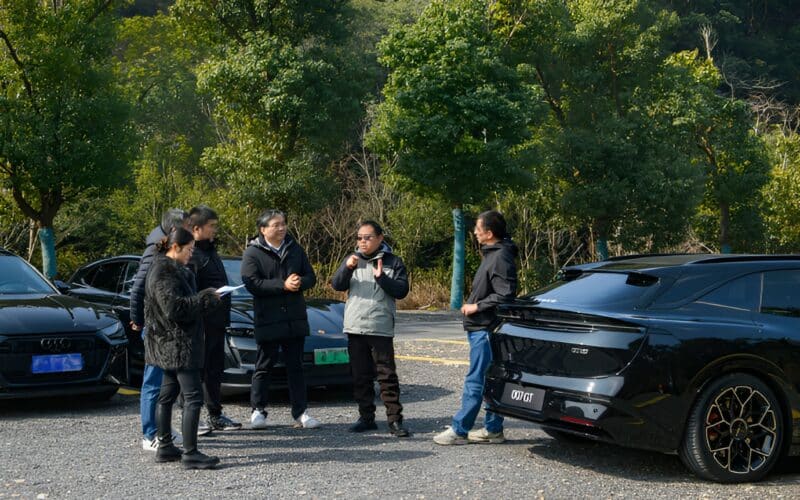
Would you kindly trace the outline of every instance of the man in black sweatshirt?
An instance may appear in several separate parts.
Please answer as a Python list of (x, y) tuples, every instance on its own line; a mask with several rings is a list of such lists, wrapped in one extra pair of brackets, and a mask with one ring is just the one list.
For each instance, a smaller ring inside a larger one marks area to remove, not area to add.
[(467, 334), (470, 347), (470, 366), (465, 380), (462, 397), (462, 407), (453, 418), (451, 426), (434, 437), (434, 442), (441, 445), (456, 445), (470, 442), (481, 443), (501, 443), (505, 441), (503, 430), (503, 417), (487, 410), (483, 428), (471, 431), (481, 406), (486, 371), (493, 358), (489, 342), (489, 329), (496, 318), (497, 305), (514, 300), (517, 289), (517, 271), (515, 261), (518, 251), (508, 234), (505, 220), (498, 211), (488, 211), (480, 214), (477, 219), (474, 234), (481, 247), (482, 261), (475, 275), (470, 296), (460, 310), (464, 316), (463, 324)]
[[(205, 355), (203, 377), (206, 404), (208, 415), (205, 426), (201, 426), (200, 434), (216, 430), (225, 430), (240, 429), (242, 424), (231, 419), (223, 414), (221, 400), (221, 384), (224, 367), (224, 352), (225, 334), (229, 321), (231, 303), (229, 294), (222, 297), (222, 306), (202, 316), (205, 335)], [(228, 281), (223, 263), (216, 250), (215, 241), (218, 228), (218, 215), (206, 205), (200, 205), (191, 209), (189, 213), (189, 225), (195, 239), (194, 251), (188, 267), (193, 271), (196, 277), (198, 289), (217, 288), (227, 285)]]

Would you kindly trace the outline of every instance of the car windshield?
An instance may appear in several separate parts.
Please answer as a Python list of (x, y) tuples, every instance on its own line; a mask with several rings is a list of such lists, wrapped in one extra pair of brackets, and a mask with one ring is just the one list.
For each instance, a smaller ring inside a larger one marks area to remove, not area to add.
[(26, 262), (22, 258), (11, 255), (0, 255), (0, 295), (41, 294), (51, 294), (55, 292), (52, 286), (44, 279)]
[(629, 304), (635, 307), (643, 303), (655, 291), (658, 280), (653, 277), (636, 273), (585, 272), (573, 279), (569, 280), (562, 279), (534, 292), (525, 298), (535, 299), (542, 303), (588, 306), (605, 306), (619, 304)]
[[(241, 259), (222, 259), (222, 260), (227, 276), (229, 286), (238, 286), (242, 284), (241, 273), (240, 269), (241, 265)], [(249, 298), (253, 296), (244, 287), (231, 292), (232, 299), (243, 298)]]

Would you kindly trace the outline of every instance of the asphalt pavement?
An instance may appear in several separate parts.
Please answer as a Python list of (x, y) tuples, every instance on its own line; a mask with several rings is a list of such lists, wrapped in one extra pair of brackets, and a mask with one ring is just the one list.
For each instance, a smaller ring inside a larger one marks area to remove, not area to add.
[[(676, 456), (628, 449), (600, 443), (555, 441), (527, 422), (506, 420), (506, 444), (441, 447), (431, 441), (434, 434), (444, 429), (459, 404), (461, 385), (466, 371), (468, 347), (457, 316), (449, 313), (400, 313), (396, 345), (406, 423), (414, 435), (403, 440), (386, 433), (385, 416), (378, 401), (379, 430), (356, 436), (346, 431), (358, 414), (347, 390), (322, 388), (310, 391), (310, 413), (324, 423), (318, 430), (292, 429), (286, 392), (273, 393), (266, 431), (244, 430), (219, 433), (200, 440), (200, 450), (221, 457), (222, 468), (212, 471), (184, 471), (179, 464), (154, 464), (153, 454), (140, 449), (139, 406), (135, 391), (124, 391), (107, 402), (55, 401), (0, 403), (0, 498), (322, 498), (630, 498), (729, 498), (746, 496), (765, 498), (797, 497), (800, 480), (800, 461), (792, 460), (759, 484), (723, 485), (700, 481), (685, 470)], [(250, 410), (246, 397), (225, 400), (225, 412), (233, 418), (248, 421)]]

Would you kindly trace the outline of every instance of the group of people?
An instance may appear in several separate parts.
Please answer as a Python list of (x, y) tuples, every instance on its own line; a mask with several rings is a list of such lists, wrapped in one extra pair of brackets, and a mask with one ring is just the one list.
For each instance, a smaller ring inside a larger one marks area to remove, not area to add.
[[(166, 211), (160, 225), (151, 232), (131, 292), (131, 327), (142, 333), (145, 349), (145, 367), (141, 395), (142, 447), (155, 453), (157, 462), (181, 461), (186, 468), (205, 469), (217, 467), (219, 459), (197, 450), (197, 436), (243, 426), (223, 413), (220, 388), (224, 364), (224, 344), (230, 309), (230, 297), (217, 291), (229, 282), (215, 245), (219, 216), (209, 207), (200, 205), (187, 212), (177, 209)], [(280, 355), (286, 368), (292, 415), (297, 428), (317, 428), (321, 422), (308, 414), (302, 357), (309, 328), (303, 292), (316, 284), (316, 276), (304, 249), (287, 231), (286, 214), (278, 210), (265, 210), (257, 220), (258, 233), (247, 245), (241, 263), (242, 282), (253, 297), (255, 338), (258, 348), (252, 381), (250, 429), (266, 429), (270, 375)], [(404, 423), (393, 341), (397, 300), (404, 298), (409, 292), (408, 274), (402, 260), (384, 240), (384, 230), (375, 220), (358, 223), (355, 251), (346, 256), (330, 281), (334, 290), (347, 291), (343, 330), (347, 335), (354, 396), (360, 416), (348, 429), (357, 433), (377, 429), (374, 383), (377, 379), (390, 433), (398, 438), (410, 436)], [(483, 428), (472, 430), (482, 404), (484, 374), (491, 360), (488, 330), (495, 318), (496, 305), (514, 299), (517, 285), (515, 260), (517, 249), (509, 237), (503, 215), (494, 210), (478, 215), (474, 232), (484, 258), (474, 278), (471, 294), (461, 310), (470, 346), (470, 367), (464, 383), (461, 408), (452, 419), (452, 425), (433, 438), (438, 445), (504, 442), (503, 417), (487, 411)], [(180, 396), (183, 406), (181, 433), (171, 426), (173, 406)], [(199, 419), (204, 401), (208, 415), (202, 426)]]

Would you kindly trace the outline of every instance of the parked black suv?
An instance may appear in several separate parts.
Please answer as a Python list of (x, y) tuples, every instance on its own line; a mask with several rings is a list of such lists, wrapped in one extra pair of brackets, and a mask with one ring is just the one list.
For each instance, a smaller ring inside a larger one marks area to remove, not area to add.
[(576, 435), (633, 447), (678, 453), (685, 465), (700, 477), (723, 482), (755, 481), (765, 476), (783, 454), (800, 455), (800, 256), (728, 255), (665, 255), (625, 257), (565, 268), (555, 283), (500, 309), (501, 321), (490, 336), (494, 360), (488, 371), (485, 395), (491, 411), (537, 423), (556, 438)]

